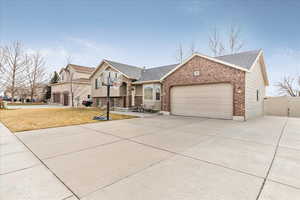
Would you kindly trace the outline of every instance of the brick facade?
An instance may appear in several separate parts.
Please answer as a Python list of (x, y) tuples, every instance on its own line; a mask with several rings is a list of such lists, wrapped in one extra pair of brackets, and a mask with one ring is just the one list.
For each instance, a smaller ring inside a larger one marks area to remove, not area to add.
[[(178, 85), (186, 85), (203, 84), (224, 83), (228, 83), (232, 84), (233, 88), (233, 116), (245, 116), (245, 72), (210, 60), (197, 56), (196, 56), (190, 60), (166, 78), (163, 82), (162, 95), (162, 103), (161, 110), (170, 112), (170, 91), (171, 87)], [(200, 76), (194, 76), (194, 71), (200, 71)]]

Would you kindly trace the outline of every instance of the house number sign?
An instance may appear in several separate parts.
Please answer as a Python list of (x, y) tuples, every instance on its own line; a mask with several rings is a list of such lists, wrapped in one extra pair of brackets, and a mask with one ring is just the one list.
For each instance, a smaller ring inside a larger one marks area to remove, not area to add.
[(195, 76), (199, 76), (200, 75), (200, 71), (194, 71), (193, 74)]

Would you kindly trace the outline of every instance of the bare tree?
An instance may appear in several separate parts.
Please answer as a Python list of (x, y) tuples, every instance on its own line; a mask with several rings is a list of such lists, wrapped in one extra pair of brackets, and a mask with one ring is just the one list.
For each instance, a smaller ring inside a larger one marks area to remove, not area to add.
[(190, 55), (193, 55), (196, 51), (195, 43), (193, 41), (190, 45)]
[(292, 77), (288, 76), (285, 76), (282, 81), (279, 82), (274, 85), (278, 88), (278, 90), (280, 95), (288, 95), (293, 97), (300, 96), (300, 77), (298, 77), (297, 83), (295, 83), (296, 79)]
[(73, 59), (74, 58), (70, 55), (67, 55), (66, 57), (66, 61), (67, 65), (72, 63)]
[(3, 88), (4, 90), (4, 68), (5, 62), (4, 55), (4, 51), (3, 47), (0, 47), (0, 92)]
[(209, 46), (211, 50), (212, 51), (214, 56), (217, 56), (221, 54), (222, 53), (220, 52), (224, 50), (224, 46), (221, 42), (220, 38), (219, 33), (216, 26), (215, 26), (211, 32), (209, 36)]
[(4, 60), (5, 62), (4, 55), (4, 51), (3, 47), (0, 47), (0, 73), (4, 72)]
[[(244, 46), (244, 42), (240, 39), (241, 37), (241, 29), (239, 26), (235, 25), (231, 25), (229, 28), (229, 31), (228, 38), (224, 40), (225, 39), (221, 38), (219, 31), (216, 26), (213, 28), (209, 36), (209, 47), (212, 52), (214, 56), (220, 56), (225, 54), (226, 52), (235, 53), (239, 52), (243, 47)], [(225, 46), (225, 43), (226, 45), (228, 40), (228, 46), (229, 47)]]
[(176, 60), (181, 63), (183, 62), (183, 55), (184, 57), (183, 52), (183, 48), (181, 43), (180, 42), (176, 53)]
[(36, 94), (36, 90), (38, 85), (43, 83), (46, 81), (47, 77), (46, 77), (45, 60), (42, 55), (38, 52), (34, 53), (36, 54), (31, 55), (30, 60), (30, 64), (28, 64), (26, 68), (27, 74), (26, 72), (27, 76), (28, 85), (30, 92), (30, 96), (32, 102), (33, 100), (33, 99)]
[(220, 40), (218, 32), (217, 27), (214, 27), (209, 36), (209, 42), (208, 44), (210, 49), (214, 55), (215, 56), (217, 56), (219, 52), (219, 44)]
[[(74, 78), (74, 73), (67, 65), (65, 72), (66, 70), (66, 72), (68, 75), (68, 79), (70, 86), (71, 103), (71, 106), (74, 107), (75, 105), (75, 95), (77, 95), (77, 90), (80, 88), (76, 86), (78, 85), (75, 83), (76, 81)], [(70, 65), (69, 63), (68, 65)]]
[(29, 64), (29, 60), (27, 56), (24, 54), (22, 45), (19, 41), (15, 41), (9, 46), (5, 46), (3, 50), (4, 52), (4, 65), (3, 67), (4, 71), (3, 76), (4, 74), (4, 78), (3, 78), (5, 86), (11, 94), (12, 100), (13, 101), (18, 87), (23, 86), (25, 78), (24, 73), (25, 67)]
[(230, 27), (229, 38), (229, 49), (231, 53), (235, 53), (240, 51), (240, 49), (244, 46), (244, 42), (242, 41), (241, 41), (240, 37), (241, 29), (240, 27), (232, 24)]
[(74, 73), (69, 70), (68, 69), (69, 74), (70, 84), (71, 100), (72, 107), (74, 107), (74, 92), (75, 94), (74, 88), (75, 90), (74, 81)]

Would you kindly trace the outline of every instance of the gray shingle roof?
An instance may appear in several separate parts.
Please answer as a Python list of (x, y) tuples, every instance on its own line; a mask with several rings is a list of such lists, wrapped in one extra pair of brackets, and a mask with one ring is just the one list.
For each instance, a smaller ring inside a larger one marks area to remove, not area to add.
[(144, 81), (159, 80), (166, 74), (177, 66), (179, 64), (171, 64), (173, 65), (169, 65), (157, 67), (146, 69), (146, 70), (142, 72), (141, 79), (140, 77), (139, 81)]
[(142, 70), (142, 68), (130, 65), (120, 63), (108, 60), (104, 60), (107, 62), (115, 68), (119, 70), (121, 72), (125, 74), (130, 78), (135, 79), (140, 79)]
[[(168, 65), (164, 66), (156, 67), (145, 69), (145, 70), (139, 67), (134, 66), (120, 63), (108, 60), (104, 60), (112, 66), (128, 76), (129, 78), (136, 79), (138, 82), (143, 81), (152, 81), (159, 80), (165, 75), (177, 66), (179, 65), (177, 64)], [(260, 50), (253, 50), (255, 51), (250, 51), (233, 54), (215, 57), (214, 58), (228, 63), (233, 64), (248, 70), (250, 69), (260, 52)]]
[(252, 50), (254, 51), (250, 51), (233, 54), (221, 56), (215, 57), (213, 57), (219, 60), (227, 62), (238, 66), (246, 69), (249, 70), (252, 65), (260, 52), (260, 50)]

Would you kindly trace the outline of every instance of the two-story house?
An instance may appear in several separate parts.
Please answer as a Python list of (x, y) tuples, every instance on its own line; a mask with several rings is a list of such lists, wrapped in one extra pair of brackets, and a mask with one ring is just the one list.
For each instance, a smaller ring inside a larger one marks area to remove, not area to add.
[(73, 106), (77, 107), (82, 105), (82, 101), (90, 99), (91, 91), (91, 85), (89, 79), (90, 75), (94, 72), (95, 68), (88, 67), (71, 64), (69, 64), (60, 70), (59, 74), (60, 78), (59, 82), (51, 85), (51, 103), (61, 104), (67, 106)]

